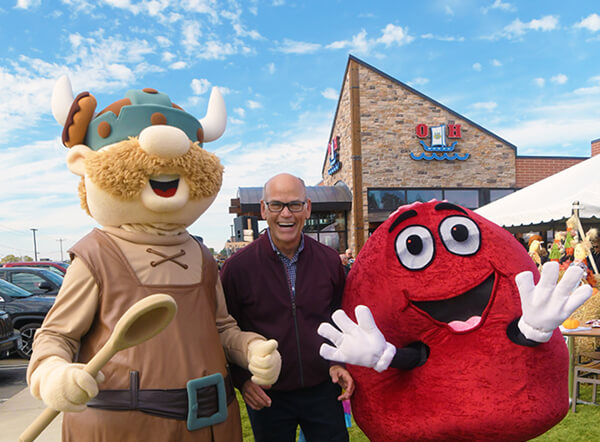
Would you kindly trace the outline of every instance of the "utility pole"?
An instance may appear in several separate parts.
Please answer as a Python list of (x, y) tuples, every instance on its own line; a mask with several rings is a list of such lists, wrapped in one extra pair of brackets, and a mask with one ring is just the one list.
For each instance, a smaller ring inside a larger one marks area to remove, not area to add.
[(33, 228), (29, 229), (33, 232), (34, 253), (34, 261), (36, 261), (38, 260), (37, 249), (36, 236), (36, 232), (38, 229)]
[(56, 240), (60, 243), (60, 251), (61, 261), (64, 261), (63, 256), (63, 249), (62, 244), (65, 239), (60, 238)]

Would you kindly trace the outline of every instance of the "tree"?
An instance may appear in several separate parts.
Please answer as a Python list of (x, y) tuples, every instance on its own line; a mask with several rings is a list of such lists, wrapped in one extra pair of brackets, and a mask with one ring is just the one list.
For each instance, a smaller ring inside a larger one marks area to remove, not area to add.
[(3, 264), (11, 262), (32, 261), (33, 261), (33, 259), (27, 255), (23, 256), (16, 256), (12, 254), (9, 254), (0, 259), (0, 264)]

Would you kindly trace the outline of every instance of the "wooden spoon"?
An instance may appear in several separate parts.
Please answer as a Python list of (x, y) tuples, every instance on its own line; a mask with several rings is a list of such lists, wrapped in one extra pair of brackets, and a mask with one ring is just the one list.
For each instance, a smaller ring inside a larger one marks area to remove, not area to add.
[[(107, 362), (118, 352), (139, 344), (153, 337), (165, 329), (173, 318), (177, 310), (176, 303), (171, 296), (164, 294), (154, 294), (139, 301), (130, 307), (118, 321), (108, 340), (93, 358), (82, 368), (94, 377)], [(19, 442), (32, 442), (45, 429), (60, 412), (47, 407), (27, 428), (20, 436)]]

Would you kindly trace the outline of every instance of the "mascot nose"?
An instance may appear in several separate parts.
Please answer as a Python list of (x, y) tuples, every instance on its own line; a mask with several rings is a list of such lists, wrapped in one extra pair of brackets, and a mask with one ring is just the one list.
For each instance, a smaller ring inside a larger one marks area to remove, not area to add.
[(153, 125), (142, 130), (139, 136), (139, 142), (141, 147), (146, 153), (164, 158), (174, 158), (184, 155), (189, 149), (190, 145), (190, 141), (186, 134), (180, 129), (174, 126), (162, 125)]

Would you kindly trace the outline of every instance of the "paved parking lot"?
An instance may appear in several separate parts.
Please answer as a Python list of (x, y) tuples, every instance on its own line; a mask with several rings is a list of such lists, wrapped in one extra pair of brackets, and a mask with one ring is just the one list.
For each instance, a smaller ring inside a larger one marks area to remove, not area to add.
[(25, 375), (28, 361), (20, 359), (2, 359), (0, 362), (0, 405), (26, 387)]
[[(34, 399), (28, 391), (25, 379), (27, 360), (15, 359), (2, 359), (0, 363), (0, 429), (0, 442), (16, 442), (19, 436), (27, 427), (45, 408), (42, 402)], [(35, 442), (57, 442), (61, 441), (60, 434), (62, 415), (59, 415), (41, 435), (37, 438)]]

